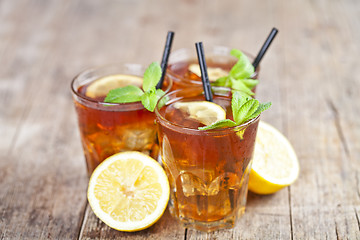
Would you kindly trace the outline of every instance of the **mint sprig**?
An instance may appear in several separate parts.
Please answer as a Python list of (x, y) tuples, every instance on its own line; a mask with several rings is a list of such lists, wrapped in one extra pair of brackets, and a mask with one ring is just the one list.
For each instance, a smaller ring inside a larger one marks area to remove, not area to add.
[(233, 115), (234, 121), (227, 119), (221, 120), (214, 123), (210, 125), (197, 128), (200, 130), (208, 130), (229, 127), (233, 127), (244, 123), (260, 115), (260, 113), (266, 110), (271, 106), (271, 101), (263, 104), (258, 102), (258, 100), (251, 97), (239, 91), (233, 91), (232, 101), (231, 104)]
[(254, 92), (250, 91), (258, 84), (258, 80), (252, 79), (251, 78), (255, 71), (253, 66), (245, 54), (240, 51), (236, 49), (232, 49), (230, 54), (238, 59), (237, 63), (234, 65), (227, 76), (219, 78), (212, 84), (215, 86), (220, 86), (229, 87), (236, 90), (240, 90), (250, 96), (254, 95)]
[(136, 86), (131, 85), (120, 88), (117, 88), (110, 91), (105, 98), (104, 101), (110, 103), (123, 103), (136, 102), (140, 101), (146, 109), (152, 112), (154, 111), (157, 102), (159, 98), (165, 94), (161, 89), (156, 89), (156, 86), (159, 81), (161, 77), (162, 71), (160, 66), (157, 62), (153, 62), (146, 70), (143, 77), (143, 89)]

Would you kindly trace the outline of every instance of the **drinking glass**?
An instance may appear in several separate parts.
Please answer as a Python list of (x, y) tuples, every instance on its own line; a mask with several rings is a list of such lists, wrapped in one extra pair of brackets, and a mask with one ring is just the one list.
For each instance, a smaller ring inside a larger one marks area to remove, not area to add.
[[(205, 101), (202, 88), (195, 87), (173, 91), (167, 94), (159, 101), (155, 111), (162, 162), (170, 182), (170, 194), (169, 209), (172, 215), (180, 221), (184, 226), (208, 232), (223, 228), (232, 228), (240, 217), (244, 213), (247, 195), (249, 174), (251, 167), (257, 129), (260, 116), (238, 126), (212, 130), (199, 130), (196, 121), (176, 108), (175, 104), (179, 102), (200, 101)], [(220, 87), (213, 87), (214, 101), (225, 109), (227, 118), (232, 119), (231, 100), (231, 89)]]
[[(72, 95), (77, 115), (80, 132), (81, 140), (86, 160), (88, 173), (90, 175), (99, 163), (108, 157), (116, 153), (124, 151), (139, 151), (156, 158), (158, 157), (159, 148), (157, 142), (155, 122), (155, 114), (144, 108), (141, 102), (127, 103), (104, 103), (104, 96), (93, 98), (86, 96), (86, 91), (88, 86), (99, 79), (120, 74), (130, 76), (137, 76), (142, 78), (145, 68), (138, 64), (115, 64), (87, 70), (82, 72), (74, 78), (71, 84)], [(168, 91), (172, 85), (171, 80), (166, 79), (164, 83), (163, 90)]]

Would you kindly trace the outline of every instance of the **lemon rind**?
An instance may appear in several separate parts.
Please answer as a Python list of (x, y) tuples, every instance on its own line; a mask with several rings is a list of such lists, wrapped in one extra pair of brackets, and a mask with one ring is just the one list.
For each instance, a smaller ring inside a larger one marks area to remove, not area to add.
[[(156, 223), (158, 219), (162, 216), (166, 209), (169, 198), (170, 192), (169, 185), (166, 174), (162, 168), (157, 161), (146, 155), (139, 152), (134, 151), (130, 152), (123, 152), (115, 154), (111, 156), (102, 162), (94, 171), (90, 179), (87, 194), (90, 205), (95, 215), (110, 227), (120, 231), (125, 231), (129, 232), (142, 230), (147, 228)], [(159, 176), (159, 179), (165, 181), (159, 181), (159, 184), (161, 184), (161, 189), (165, 191), (162, 195), (158, 202), (158, 206), (153, 213), (147, 216), (144, 220), (138, 221), (132, 221), (122, 222), (114, 220), (109, 214), (101, 210), (99, 203), (94, 194), (95, 182), (92, 184), (93, 179), (97, 179), (97, 178), (101, 173), (106, 168), (115, 161), (118, 160), (118, 155), (123, 155), (126, 154), (131, 158), (131, 154), (136, 160), (140, 155), (142, 159), (147, 159), (146, 161), (142, 161), (143, 164), (152, 168), (156, 171)]]
[[(250, 175), (250, 178), (254, 178), (258, 180), (253, 183), (249, 182), (249, 190), (256, 193), (263, 194), (268, 194), (273, 193), (277, 191), (294, 183), (297, 179), (299, 175), (300, 169), (299, 162), (295, 152), (292, 146), (285, 136), (275, 128), (269, 124), (263, 121), (259, 121), (259, 126), (265, 130), (270, 132), (277, 137), (278, 141), (280, 141), (285, 147), (288, 151), (289, 156), (292, 161), (291, 162), (293, 167), (290, 170), (289, 177), (283, 178), (277, 178), (267, 174), (259, 168), (253, 165)], [(253, 185), (258, 185), (259, 189), (255, 189)]]

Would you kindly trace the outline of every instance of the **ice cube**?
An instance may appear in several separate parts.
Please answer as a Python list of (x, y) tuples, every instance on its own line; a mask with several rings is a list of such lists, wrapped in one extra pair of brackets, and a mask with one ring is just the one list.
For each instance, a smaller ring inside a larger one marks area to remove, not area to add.
[(143, 151), (151, 149), (152, 144), (155, 142), (156, 137), (156, 133), (154, 129), (148, 128), (140, 128), (142, 129), (134, 128), (128, 128), (128, 126), (126, 127), (122, 127), (118, 129), (117, 128), (117, 132), (121, 137), (122, 135), (122, 140), (124, 144), (124, 148), (127, 150), (134, 150)]
[(180, 178), (184, 195), (187, 197), (198, 195), (207, 195), (207, 191), (205, 183), (198, 177), (190, 172), (180, 173)]

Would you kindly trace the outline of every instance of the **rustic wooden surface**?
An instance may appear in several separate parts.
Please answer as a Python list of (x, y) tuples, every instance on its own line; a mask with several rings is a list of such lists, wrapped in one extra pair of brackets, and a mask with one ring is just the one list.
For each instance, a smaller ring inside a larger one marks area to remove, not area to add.
[[(0, 0), (0, 235), (0, 239), (229, 239), (360, 239), (360, 67), (360, 0), (296, 0), (292, 1), (278, 0), (218, 1), (194, 0), (171, 1), (163, 0), (150, 1), (140, 0)], [(147, 64), (155, 60), (160, 60), (167, 31), (172, 30), (176, 32), (173, 48), (190, 47), (197, 41), (203, 41), (205, 45), (222, 45), (239, 48), (255, 55), (273, 25), (281, 30), (262, 63), (257, 97), (274, 102), (272, 108), (263, 115), (263, 119), (280, 129), (289, 139), (297, 152), (301, 167), (300, 177), (295, 184), (272, 195), (264, 196), (249, 194), (246, 214), (234, 229), (206, 234), (180, 227), (167, 212), (152, 228), (136, 233), (118, 232), (109, 228), (95, 217), (86, 200), (87, 176), (69, 86), (72, 78), (83, 69), (113, 62), (133, 62)]]

